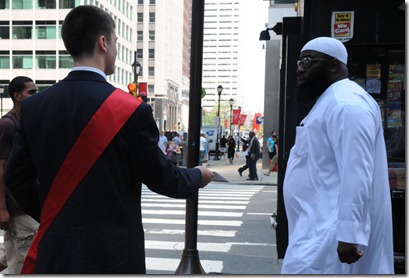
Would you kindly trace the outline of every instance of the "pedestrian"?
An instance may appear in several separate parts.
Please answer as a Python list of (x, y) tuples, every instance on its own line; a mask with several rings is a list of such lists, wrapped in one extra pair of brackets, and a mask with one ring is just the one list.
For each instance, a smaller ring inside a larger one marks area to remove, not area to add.
[[(248, 148), (245, 147), (245, 156), (246, 160), (245, 161), (245, 165), (244, 165), (238, 169), (239, 175), (242, 176), (242, 174), (245, 170), (249, 169), (250, 163), (249, 156), (249, 152)], [(243, 146), (248, 145), (249, 141), (250, 143), (250, 138), (238, 138), (243, 142)]]
[(203, 165), (204, 162), (207, 163), (207, 157), (206, 159), (207, 151), (206, 153), (207, 147), (207, 140), (204, 133), (202, 132), (200, 135), (200, 141), (199, 152), (200, 150), (199, 159), (199, 165)]
[(168, 140), (166, 136), (165, 136), (163, 131), (160, 131), (160, 133), (158, 143), (158, 147), (163, 151), (165, 151), (165, 147), (167, 146)]
[[(23, 101), (21, 108), (21, 113), (15, 141), (5, 174), (5, 184), (23, 209), (38, 208), (33, 214), (37, 219), (41, 217), (39, 230), (28, 253), (21, 273), (52, 274), (146, 274), (145, 260), (144, 233), (141, 216), (141, 193), (142, 183), (154, 192), (173, 198), (197, 198), (199, 189), (207, 184), (213, 176), (212, 172), (201, 166), (185, 169), (174, 166), (158, 147), (159, 132), (152, 114), (151, 107), (128, 93), (116, 88), (107, 82), (106, 76), (114, 73), (117, 50), (117, 37), (115, 31), (115, 22), (108, 12), (95, 6), (86, 5), (75, 7), (68, 12), (62, 24), (62, 37), (66, 48), (73, 58), (74, 67), (65, 79)], [(38, 186), (32, 185), (37, 176), (39, 181)]]
[[(174, 140), (175, 145), (179, 147), (180, 147), (182, 143), (182, 139), (180, 137), (179, 133), (175, 132), (173, 132), (172, 135), (172, 140)], [(174, 160), (176, 161), (177, 165), (180, 164), (181, 160), (181, 152), (179, 152), (175, 154), (175, 156)]]
[(222, 155), (224, 159), (226, 154), (227, 148), (226, 149), (227, 144), (227, 141), (229, 140), (227, 140), (225, 135), (224, 134), (220, 140), (220, 150), (222, 154)]
[(172, 135), (172, 139), (174, 139), (175, 145), (178, 146), (180, 145), (181, 139), (179, 136), (180, 135), (176, 132), (173, 132)]
[(233, 162), (235, 154), (236, 143), (233, 137), (231, 136), (229, 136), (227, 142), (228, 150), (227, 148), (228, 156), (228, 157), (230, 164), (233, 164)]
[(283, 187), (284, 202), (288, 221), (289, 240), (281, 272), (285, 274), (390, 274), (394, 272), (391, 204), (386, 151), (380, 109), (376, 101), (356, 83), (348, 79), (347, 59), (348, 55), (346, 48), (339, 40), (328, 37), (319, 37), (308, 42), (304, 45), (299, 56), (297, 73), (298, 83), (297, 100), (301, 103), (316, 101), (313, 107), (297, 128), (295, 144), (291, 150), (287, 165)]
[(249, 132), (250, 142), (248, 148), (248, 152), (249, 166), (248, 164), (250, 175), (249, 173), (249, 177), (247, 180), (255, 181), (258, 180), (257, 168), (256, 166), (257, 162), (260, 157), (260, 144), (258, 139), (255, 135), (255, 131), (251, 131)]
[(27, 214), (20, 208), (11, 194), (6, 190), (3, 179), (4, 171), (8, 161), (16, 132), (18, 121), (20, 117), (20, 105), (23, 100), (37, 92), (36, 86), (31, 78), (24, 76), (17, 76), (9, 83), (8, 88), (10, 97), (13, 103), (13, 108), (0, 119), (0, 229), (4, 231), (4, 239), (3, 246), (0, 250), (0, 261), (2, 270), (8, 267), (8, 274), (20, 274), (27, 252), (40, 224)]
[(266, 142), (266, 145), (268, 149), (270, 162), (268, 172), (263, 175), (270, 176), (270, 174), (273, 170), (277, 160), (278, 150), (278, 142), (277, 133), (276, 131), (272, 131), (270, 138), (269, 136)]
[(177, 159), (176, 155), (179, 154), (181, 154), (181, 151), (178, 145), (177, 147), (173, 138), (167, 145), (165, 148), (165, 157), (169, 160), (175, 165), (177, 165)]

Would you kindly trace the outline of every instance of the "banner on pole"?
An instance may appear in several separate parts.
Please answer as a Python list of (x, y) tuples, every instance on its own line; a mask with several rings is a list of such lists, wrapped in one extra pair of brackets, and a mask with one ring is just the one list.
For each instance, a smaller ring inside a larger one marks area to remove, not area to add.
[(253, 128), (251, 129), (256, 130), (258, 131), (261, 123), (263, 122), (263, 118), (262, 113), (255, 113), (253, 121)]
[(240, 117), (240, 123), (238, 123), (242, 126), (244, 123), (247, 117), (247, 115), (245, 114), (241, 114)]
[(239, 109), (233, 109), (232, 125), (233, 124), (238, 124), (240, 117), (241, 110)]
[(138, 87), (138, 92), (139, 90), (138, 94), (142, 96), (145, 96), (146, 97), (148, 93), (148, 87), (147, 82), (139, 82)]

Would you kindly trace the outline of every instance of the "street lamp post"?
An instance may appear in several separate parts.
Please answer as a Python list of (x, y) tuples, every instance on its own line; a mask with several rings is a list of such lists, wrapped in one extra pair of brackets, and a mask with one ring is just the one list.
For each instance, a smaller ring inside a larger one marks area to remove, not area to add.
[(241, 150), (239, 149), (240, 143), (240, 132), (241, 116), (241, 108), (239, 105), (238, 109), (240, 110), (238, 122), (238, 134), (237, 138), (238, 136), (237, 145), (237, 151)]
[(220, 101), (221, 95), (223, 88), (220, 84), (217, 88), (218, 96), (218, 103), (217, 120), (217, 132), (216, 147), (214, 160), (220, 160), (219, 155), (219, 143), (220, 125)]
[(234, 103), (234, 99), (232, 97), (229, 101), (230, 107), (230, 134), (231, 136), (233, 132), (232, 131), (232, 108)]
[(136, 86), (136, 92), (138, 92), (138, 77), (140, 73), (142, 67), (138, 60), (137, 56), (137, 52), (135, 50), (134, 55), (134, 61), (132, 65), (133, 72), (134, 76), (134, 81)]

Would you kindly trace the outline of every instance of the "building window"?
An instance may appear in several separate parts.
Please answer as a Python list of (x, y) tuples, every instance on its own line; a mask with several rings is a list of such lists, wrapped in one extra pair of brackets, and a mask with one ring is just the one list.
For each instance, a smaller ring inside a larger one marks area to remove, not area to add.
[(155, 39), (155, 31), (149, 31), (149, 40), (154, 41)]
[(12, 59), (13, 66), (13, 69), (32, 69), (33, 67), (33, 59), (32, 55), (14, 55)]
[(59, 58), (59, 68), (72, 68), (74, 65), (72, 57), (67, 53), (65, 54), (60, 53)]
[(5, 56), (1, 55), (0, 56), (0, 69), (10, 69), (10, 55)]
[(149, 49), (149, 58), (153, 59), (154, 57), (155, 59), (155, 49)]
[(154, 94), (154, 85), (148, 85), (148, 90), (149, 94)]
[(63, 21), (59, 21), (58, 26), (58, 39), (62, 39), (61, 32)]
[(35, 35), (37, 39), (56, 39), (57, 37), (57, 32), (56, 34), (57, 29), (56, 22), (54, 21), (48, 21), (50, 22), (44, 21), (37, 21), (36, 24), (35, 31)]
[(143, 21), (143, 13), (137, 13), (137, 21), (138, 23), (142, 23)]
[(0, 0), (0, 9), (9, 9), (10, 5), (9, 4), (9, 0)]
[(56, 0), (36, 0), (37, 6), (36, 8), (39, 9), (55, 9), (56, 7)]
[(148, 76), (152, 76), (150, 77), (154, 76), (154, 67), (148, 67)]
[(155, 0), (150, 0), (150, 5), (154, 5), (155, 4)]
[(7, 21), (0, 21), (0, 39), (10, 39), (9, 24), (9, 22)]
[(138, 0), (138, 4), (142, 5), (144, 2), (144, 0)]
[(13, 39), (32, 39), (32, 22), (30, 21), (13, 21), (13, 25), (12, 30)]
[(36, 54), (35, 58), (36, 60), (36, 68), (39, 69), (56, 69), (56, 55), (40, 55)]
[(15, 0), (13, 1), (12, 2), (12, 9), (32, 9), (33, 7), (33, 1), (31, 0)]
[(59, 0), (59, 8), (62, 9), (71, 9), (75, 7), (81, 5), (80, 0)]
[(143, 31), (137, 31), (137, 40), (139, 41), (143, 41)]
[(143, 49), (137, 49), (137, 58), (142, 59), (143, 57)]
[(149, 13), (149, 21), (150, 23), (154, 23), (155, 21), (155, 13)]
[(50, 87), (55, 84), (55, 81), (53, 80), (36, 80), (36, 86), (39, 92), (40, 91)]

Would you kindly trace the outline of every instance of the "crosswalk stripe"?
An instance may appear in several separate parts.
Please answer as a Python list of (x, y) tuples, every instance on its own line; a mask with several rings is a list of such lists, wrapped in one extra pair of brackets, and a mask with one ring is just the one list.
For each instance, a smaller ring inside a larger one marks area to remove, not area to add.
[[(221, 215), (224, 217), (242, 217), (244, 213), (240, 212), (230, 212), (210, 211), (198, 211), (198, 216), (211, 216), (220, 217)], [(185, 210), (142, 210), (142, 214), (145, 216), (146, 215), (185, 215)]]
[[(242, 206), (236, 205), (237, 206), (227, 205), (201, 205), (199, 202), (198, 208), (201, 209), (233, 209), (242, 210), (246, 208), (246, 206)], [(184, 204), (165, 204), (147, 203), (143, 203), (142, 201), (142, 207), (148, 207), (175, 208), (186, 208), (186, 205)]]
[[(181, 261), (181, 259), (160, 258), (154, 257), (155, 258), (149, 257), (146, 258), (146, 263), (148, 271), (147, 271), (149, 275), (149, 270), (164, 271), (170, 271), (174, 272), (177, 268), (179, 265)], [(200, 260), (200, 262), (204, 270), (208, 273), (212, 272), (219, 273), (222, 271), (223, 267), (223, 263), (222, 261), (212, 260)]]
[[(209, 196), (205, 198), (199, 196), (199, 201), (203, 199), (210, 200), (221, 200), (219, 199), (228, 200), (245, 200), (247, 201), (251, 198), (249, 197), (243, 197), (225, 196)], [(158, 195), (152, 195), (148, 197), (151, 198), (160, 199), (171, 200), (169, 201), (176, 200), (171, 198)], [(186, 200), (182, 200), (185, 201), (186, 203)]]
[[(147, 249), (162, 250), (183, 250), (185, 246), (185, 242), (163, 241), (156, 241), (146, 240), (145, 243), (145, 248)], [(208, 242), (204, 243), (198, 242), (197, 245), (197, 249), (201, 251), (218, 252), (227, 252), (231, 249), (232, 245), (231, 243), (210, 243)]]
[[(224, 237), (233, 237), (236, 235), (236, 231), (232, 230), (198, 230), (197, 232), (198, 236), (205, 236)], [(175, 235), (183, 235), (185, 234), (185, 230), (170, 229), (158, 229), (155, 228), (151, 229), (144, 229), (145, 233), (154, 234)]]
[[(239, 243), (234, 241), (235, 236), (237, 235), (238, 229), (244, 223), (241, 220), (248, 204), (253, 196), (262, 189), (262, 186), (255, 186), (250, 188), (246, 186), (241, 186), (232, 188), (227, 185), (210, 185), (199, 192), (198, 203), (198, 216), (205, 219), (198, 219), (197, 222), (198, 227), (197, 232), (198, 237), (197, 248), (200, 252), (227, 253), (231, 250), (233, 246), (242, 245), (249, 245), (260, 246), (265, 244)], [(160, 271), (175, 272), (181, 262), (181, 258), (176, 258), (171, 255), (164, 255), (169, 258), (164, 258), (159, 254), (167, 254), (174, 251), (181, 252), (185, 247), (185, 243), (182, 237), (186, 232), (184, 228), (186, 224), (186, 219), (176, 219), (186, 214), (186, 200), (169, 198), (150, 191), (147, 187), (143, 187), (142, 192), (142, 205), (143, 222), (145, 234), (145, 247), (150, 257), (146, 257), (147, 274), (154, 273)], [(215, 260), (199, 260), (206, 273), (221, 273), (224, 267), (223, 261)], [(169, 236), (174, 235), (175, 240), (170, 240)], [(162, 257), (152, 257), (152, 254), (157, 254)], [(208, 242), (212, 237), (216, 242)], [(226, 239), (231, 239), (231, 242), (226, 242)], [(165, 253), (157, 252), (161, 250), (165, 251)], [(163, 239), (168, 240), (158, 240), (158, 238)], [(208, 237), (206, 240), (202, 237)]]
[[(210, 225), (217, 226), (233, 226), (237, 227), (242, 225), (242, 221), (226, 220), (198, 220), (198, 225), (202, 225), (206, 226)], [(148, 218), (143, 218), (143, 224), (162, 224), (185, 225), (185, 219), (179, 219), (181, 220), (176, 219)]]
[[(247, 205), (248, 203), (248, 201), (237, 201), (217, 200), (205, 200), (201, 199), (200, 202), (201, 204), (205, 204), (209, 203), (214, 204), (232, 204)], [(170, 203), (181, 203), (185, 204), (186, 202), (186, 200), (173, 199), (157, 199), (151, 198), (153, 199), (144, 198), (143, 201), (143, 203), (148, 203), (152, 202), (157, 203), (165, 203), (163, 202)]]

